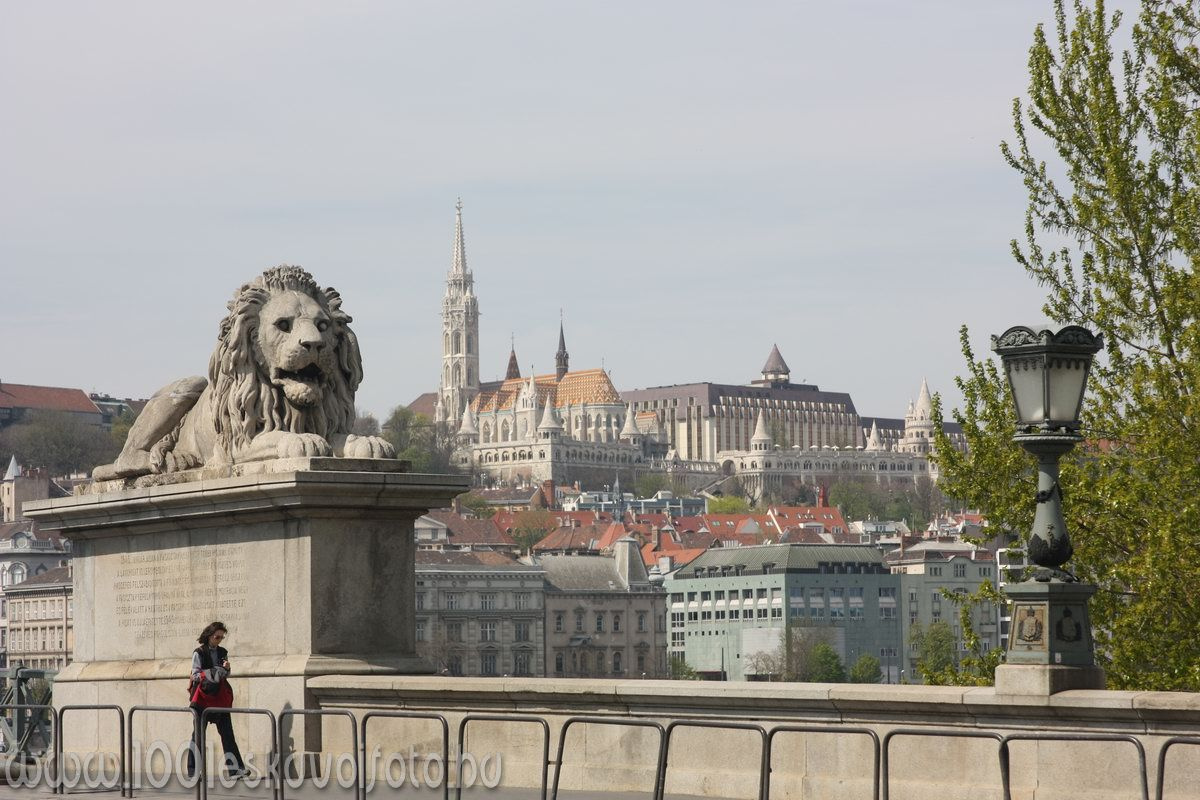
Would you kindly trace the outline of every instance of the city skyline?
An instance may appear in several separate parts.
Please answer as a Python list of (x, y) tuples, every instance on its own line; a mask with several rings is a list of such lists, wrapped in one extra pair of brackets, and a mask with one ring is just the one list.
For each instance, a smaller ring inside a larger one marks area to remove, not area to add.
[(849, 393), (863, 416), (901, 416), (924, 378), (953, 405), (960, 401), (952, 378), (964, 371), (957, 328), (969, 322), (977, 353), (985, 353), (988, 335), (1040, 317), (1041, 293), (1012, 261), (1007, 241), (1021, 235), (1025, 200), (1019, 178), (1004, 165), (997, 145), (1009, 136), (1011, 102), (1027, 84), (1025, 52), (1049, 9), (1041, 0), (982, 9), (937, 2), (896, 9), (691, 4), (685, 17), (664, 6), (615, 14), (532, 3), (508, 6), (307, 8), (301, 15), (271, 5), (239, 10), (237, 27), (221, 16), (130, 3), (63, 14), (41, 7), (9, 7), (0, 30), (0, 92), (13, 112), (0, 171), (10, 189), (0, 201), (0, 260), (5, 266), (8, 325), (27, 343), (7, 359), (2, 380), (143, 397), (184, 374), (203, 374), (226, 302), (242, 282), (278, 263), (298, 263), (341, 292), (363, 346), (366, 371), (358, 405), (380, 417), (438, 385), (440, 301), (450, 260), (455, 199), (463, 197), (468, 255), (481, 302), (481, 379), (502, 378), (512, 335), (523, 371), (551, 372), (561, 308), (573, 367), (606, 367), (619, 390), (698, 381), (747, 383), (776, 343), (799, 381)]

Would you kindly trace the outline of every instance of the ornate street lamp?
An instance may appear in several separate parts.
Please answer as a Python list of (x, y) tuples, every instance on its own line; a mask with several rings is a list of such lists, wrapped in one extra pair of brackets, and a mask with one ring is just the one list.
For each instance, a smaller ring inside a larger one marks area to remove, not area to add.
[(1073, 584), (1077, 580), (1062, 568), (1073, 552), (1062, 511), (1062, 493), (1058, 482), (1060, 458), (1083, 438), (1078, 434), (1080, 411), (1092, 360), (1102, 346), (1102, 338), (1083, 327), (1071, 325), (1056, 331), (1046, 327), (1034, 328), (1017, 326), (992, 339), (993, 350), (1000, 355), (1015, 403), (1018, 423), (1014, 440), (1038, 459), (1037, 510), (1028, 544), (1028, 560), (1037, 567), (1035, 581), (1059, 580)]
[(1102, 348), (1102, 337), (1074, 324), (1058, 329), (1017, 326), (992, 339), (993, 349), (1001, 358), (1015, 404), (1018, 419), (1014, 440), (1038, 460), (1037, 506), (1027, 548), (1028, 560), (1035, 568), (1030, 579), (1004, 587), (1013, 605), (1006, 663), (996, 670), (996, 690), (1002, 694), (1049, 694), (1072, 688), (1104, 688), (1104, 672), (1096, 667), (1087, 602), (1097, 587), (1080, 583), (1064, 566), (1073, 553), (1062, 509), (1062, 493), (1059, 484), (1059, 459), (1083, 439), (1078, 432), (1082, 401), (1093, 357)]

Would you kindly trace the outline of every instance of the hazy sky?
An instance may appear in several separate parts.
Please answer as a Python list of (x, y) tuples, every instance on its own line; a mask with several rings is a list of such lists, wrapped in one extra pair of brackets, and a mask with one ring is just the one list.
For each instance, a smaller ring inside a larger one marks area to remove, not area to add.
[(366, 373), (358, 405), (379, 415), (437, 385), (441, 300), (450, 261), (455, 198), (463, 197), (468, 259), (481, 302), (481, 377), (502, 376), (512, 333), (523, 370), (552, 371), (561, 307), (573, 368), (607, 366), (618, 389), (697, 381), (742, 382), (753, 379), (776, 341), (797, 379), (851, 393), (861, 415), (901, 416), (923, 377), (957, 403), (953, 377), (964, 370), (956, 331), (968, 322), (978, 347), (1010, 325), (1040, 318), (1041, 293), (1012, 260), (1007, 242), (1023, 230), (1024, 189), (999, 156), (999, 142), (1010, 135), (1011, 102), (1026, 86), (1025, 58), (1036, 22), (1050, 20), (1050, 0), (907, 2), (687, 2), (2, 3), (0, 10), (0, 317), (10, 344), (0, 351), (0, 379), (140, 397), (181, 376), (204, 373), (226, 302), (237, 286), (273, 264), (298, 263), (341, 292), (363, 347)]

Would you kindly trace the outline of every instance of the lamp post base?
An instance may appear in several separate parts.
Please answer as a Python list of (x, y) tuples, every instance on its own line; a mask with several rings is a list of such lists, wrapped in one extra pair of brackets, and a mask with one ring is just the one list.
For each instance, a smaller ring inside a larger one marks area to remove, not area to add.
[(1001, 664), (995, 670), (995, 690), (996, 694), (1046, 696), (1073, 689), (1105, 689), (1105, 674), (1102, 668), (1094, 666), (1087, 667), (1021, 664)]

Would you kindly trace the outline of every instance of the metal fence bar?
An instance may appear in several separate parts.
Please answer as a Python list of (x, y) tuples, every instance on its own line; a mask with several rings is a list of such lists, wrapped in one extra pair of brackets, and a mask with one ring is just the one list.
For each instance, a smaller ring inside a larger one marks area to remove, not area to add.
[(1181, 736), (1169, 738), (1163, 742), (1159, 755), (1157, 765), (1156, 800), (1163, 800), (1164, 788), (1164, 776), (1167, 753), (1170, 748), (1177, 744), (1185, 744), (1189, 745), (1200, 746), (1200, 738)]
[[(213, 714), (225, 713), (232, 714), (260, 715), (268, 717), (271, 723), (272, 746), (268, 764), (274, 763), (278, 766), (278, 728), (276, 715), (268, 709), (234, 707), (228, 708), (211, 707), (201, 710), (197, 743), (199, 751), (197, 762), (200, 781), (200, 800), (207, 800), (207, 788), (206, 738), (208, 721)], [(278, 800), (279, 788), (278, 773), (268, 768), (268, 774), (272, 784), (272, 799)]]
[[(278, 800), (285, 800), (284, 757), (279, 745), (283, 740), (283, 724), (285, 719), (294, 716), (336, 716), (348, 718), (350, 722), (352, 741), (352, 753), (354, 757), (354, 772), (355, 798), (359, 797), (362, 771), (359, 761), (358, 730), (358, 723), (354, 714), (348, 710), (342, 709), (306, 709), (286, 708), (279, 713), (277, 723), (278, 729), (276, 738), (277, 748), (275, 771), (277, 779), (277, 794)], [(335, 773), (338, 767), (334, 764)]]
[[(187, 713), (193, 717), (193, 741), (199, 743), (199, 715), (191, 706), (183, 707), (145, 705), (135, 705), (130, 708), (127, 716), (129, 729), (127, 762), (127, 766), (132, 768), (133, 760), (134, 732), (134, 720), (136, 712), (177, 713)], [(128, 774), (128, 792), (126, 796), (130, 798), (134, 797), (134, 775)], [(195, 787), (196, 798), (200, 798), (200, 780), (197, 779)]]
[(52, 723), (51, 740), (50, 744), (51, 756), (55, 769), (55, 778), (51, 783), (52, 793), (58, 793), (59, 764), (55, 759), (55, 744), (58, 733), (58, 720), (53, 706), (46, 704), (13, 704), (0, 704), (0, 712), (11, 709), (17, 711), (18, 715), (23, 711), (43, 710), (47, 712), (47, 717)]
[(665, 771), (661, 769), (665, 756), (665, 744), (666, 740), (664, 726), (655, 721), (635, 719), (600, 717), (571, 717), (564, 721), (560, 733), (557, 752), (557, 758), (554, 762), (556, 769), (550, 796), (550, 800), (557, 800), (566, 738), (569, 728), (576, 724), (587, 724), (652, 728), (659, 732), (659, 749), (654, 789), (652, 797), (657, 799), (660, 794), (659, 776)]
[(766, 788), (769, 766), (767, 760), (768, 753), (767, 734), (763, 726), (750, 723), (727, 722), (714, 720), (686, 719), (672, 720), (666, 727), (658, 776), (656, 780), (658, 794), (655, 800), (663, 800), (664, 794), (670, 742), (674, 730), (679, 727), (686, 727), (756, 731), (760, 734), (762, 756), (760, 764), (758, 800), (766, 800)]
[(909, 736), (992, 739), (998, 742), (999, 757), (1004, 800), (1010, 800), (1008, 752), (1003, 735), (995, 732), (954, 729), (912, 728), (897, 728), (887, 732), (882, 741), (881, 800), (888, 800), (890, 791), (889, 756), (889, 745), (895, 736)]
[(478, 714), (466, 714), (459, 721), (457, 737), (458, 749), (458, 760), (456, 774), (456, 800), (461, 800), (462, 788), (462, 769), (465, 735), (467, 724), (472, 721), (502, 721), (539, 724), (543, 730), (543, 747), (541, 785), (540, 784), (541, 800), (547, 800), (547, 785), (549, 761), (550, 732), (549, 725), (544, 718), (526, 715)]
[[(1077, 741), (1088, 742), (1121, 741), (1128, 742), (1134, 745), (1138, 753), (1141, 783), (1140, 789), (1143, 800), (1149, 800), (1149, 795), (1146, 756), (1144, 746), (1136, 737), (1126, 734), (1051, 733), (1018, 733), (1005, 734), (1001, 745), (1004, 760), (1008, 760), (1008, 744), (1013, 741), (1061, 741), (1068, 742)], [(1005, 797), (1009, 796), (1008, 782), (1009, 778), (1005, 772)]]
[(864, 735), (870, 737), (873, 747), (873, 800), (879, 800), (881, 765), (881, 747), (879, 738), (874, 730), (862, 727), (823, 725), (781, 725), (773, 728), (768, 732), (766, 743), (766, 754), (764, 760), (766, 767), (766, 775), (762, 800), (769, 800), (771, 767), (771, 756), (773, 740), (777, 733), (786, 732)]
[(56, 778), (55, 793), (62, 795), (66, 794), (62, 768), (63, 754), (63, 719), (67, 711), (92, 710), (90, 711), (115, 711), (118, 718), (119, 744), (118, 761), (118, 787), (122, 797), (126, 796), (125, 784), (126, 766), (125, 756), (126, 752), (126, 716), (121, 706), (113, 704), (78, 704), (61, 706), (56, 711), (56, 717), (54, 743), (54, 757)]
[[(361, 728), (360, 740), (362, 751), (361, 760), (364, 784), (362, 788), (361, 796), (362, 800), (366, 800), (365, 771), (367, 747), (367, 722), (373, 718), (399, 718), (422, 719), (440, 722), (442, 730), (442, 752), (444, 768), (443, 781), (443, 800), (449, 800), (449, 724), (443, 715), (432, 712), (382, 711), (370, 711), (362, 717), (360, 724)], [(460, 748), (459, 758), (461, 764), (462, 755)]]

